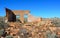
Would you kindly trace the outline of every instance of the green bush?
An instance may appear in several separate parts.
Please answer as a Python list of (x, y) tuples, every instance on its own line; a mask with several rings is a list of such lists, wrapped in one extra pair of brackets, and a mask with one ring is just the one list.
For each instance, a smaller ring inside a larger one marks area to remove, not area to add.
[(7, 36), (4, 38), (14, 38), (11, 36)]

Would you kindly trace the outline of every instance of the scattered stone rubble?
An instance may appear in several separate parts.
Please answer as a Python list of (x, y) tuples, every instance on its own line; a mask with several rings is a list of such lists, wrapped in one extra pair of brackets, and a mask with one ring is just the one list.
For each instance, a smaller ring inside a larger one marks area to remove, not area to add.
[[(6, 29), (7, 35), (13, 36), (11, 37), (16, 38), (48, 38), (48, 37), (52, 38), (51, 34), (55, 33), (57, 37), (58, 36), (60, 38), (60, 31), (55, 31), (59, 29), (60, 29), (60, 28), (54, 27), (53, 28), (54, 24), (52, 24), (52, 21), (48, 19), (49, 20), (44, 21), (42, 20), (33, 22), (21, 23), (17, 22), (19, 23), (15, 22), (11, 22), (7, 24), (9, 24), (9, 27)], [(50, 34), (50, 35), (49, 36), (49, 34)]]

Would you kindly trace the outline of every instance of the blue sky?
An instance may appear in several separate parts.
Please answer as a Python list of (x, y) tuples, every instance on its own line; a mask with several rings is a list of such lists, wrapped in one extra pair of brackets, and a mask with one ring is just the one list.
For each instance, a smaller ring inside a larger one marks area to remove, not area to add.
[(42, 17), (46, 18), (50, 17), (48, 18), (53, 17), (60, 17), (60, 0), (0, 0), (0, 16), (5, 16), (6, 14), (5, 15), (6, 11), (5, 13), (5, 7), (6, 7), (12, 10), (30, 10), (30, 13), (35, 16), (38, 17)]

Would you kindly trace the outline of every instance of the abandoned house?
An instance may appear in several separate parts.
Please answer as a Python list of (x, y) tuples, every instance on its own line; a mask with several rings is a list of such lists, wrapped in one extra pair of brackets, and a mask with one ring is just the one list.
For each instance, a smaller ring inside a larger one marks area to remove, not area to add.
[(15, 16), (19, 16), (21, 18), (19, 18), (22, 23), (24, 23), (24, 16), (27, 15), (28, 17), (29, 12), (30, 14), (29, 10), (11, 10), (7, 8), (5, 8), (6, 12), (6, 17), (9, 22), (15, 22), (17, 17)]

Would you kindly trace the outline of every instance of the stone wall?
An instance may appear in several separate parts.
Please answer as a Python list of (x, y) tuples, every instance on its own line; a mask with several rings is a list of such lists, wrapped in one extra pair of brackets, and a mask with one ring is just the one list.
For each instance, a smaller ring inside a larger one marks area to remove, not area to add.
[(10, 21), (16, 21), (16, 15), (20, 15), (20, 20), (23, 24), (24, 20), (24, 16), (25, 14), (28, 15), (29, 13), (29, 11), (27, 10), (11, 10), (7, 8), (6, 9), (6, 16), (9, 22)]

